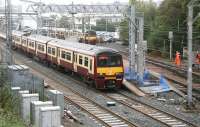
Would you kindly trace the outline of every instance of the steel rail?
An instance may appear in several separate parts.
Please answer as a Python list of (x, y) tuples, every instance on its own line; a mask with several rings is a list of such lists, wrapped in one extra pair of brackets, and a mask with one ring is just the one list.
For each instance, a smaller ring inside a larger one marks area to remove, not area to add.
[(127, 106), (128, 107), (139, 112), (152, 118), (153, 119), (170, 127), (176, 127), (174, 126), (181, 127), (187, 127), (185, 126), (194, 127), (198, 127), (198, 126), (192, 123), (181, 118), (177, 117), (173, 114), (162, 110), (154, 107), (148, 104), (131, 97), (130, 97), (126, 95), (121, 92), (119, 92), (115, 94), (104, 94), (109, 98), (115, 100), (117, 102)]

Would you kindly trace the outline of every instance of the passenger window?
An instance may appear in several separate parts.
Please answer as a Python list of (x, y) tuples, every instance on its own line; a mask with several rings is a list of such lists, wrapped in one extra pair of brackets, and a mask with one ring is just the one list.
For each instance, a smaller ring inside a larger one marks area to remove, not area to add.
[(55, 55), (55, 48), (52, 48), (52, 55)]
[(79, 64), (82, 65), (83, 61), (83, 57), (79, 55)]
[(42, 50), (43, 52), (44, 50), (44, 45), (41, 46)]
[(61, 54), (61, 58), (65, 59), (65, 51), (62, 51)]
[(32, 47), (34, 47), (34, 42), (32, 42)]
[(32, 45), (30, 41), (29, 42), (29, 46), (31, 46)]
[(88, 67), (88, 57), (85, 57), (84, 66)]
[(48, 47), (48, 53), (51, 54), (51, 49), (52, 48)]
[(67, 52), (66, 53), (66, 58), (67, 60), (71, 60), (71, 53)]

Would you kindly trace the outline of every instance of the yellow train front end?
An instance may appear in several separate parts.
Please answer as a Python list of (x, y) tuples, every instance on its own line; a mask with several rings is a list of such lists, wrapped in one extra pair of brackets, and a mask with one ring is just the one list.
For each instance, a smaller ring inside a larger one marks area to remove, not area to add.
[(87, 41), (85, 42), (92, 45), (96, 45), (97, 41), (97, 37), (95, 36), (87, 36), (85, 40)]
[(98, 55), (97, 57), (96, 70), (96, 78), (95, 82), (97, 90), (98, 89), (107, 89), (120, 88), (122, 87), (122, 83), (124, 75), (124, 71), (123, 67), (122, 56), (120, 54), (111, 52), (106, 52), (108, 53), (103, 53)]
[(84, 35), (83, 35), (79, 38), (79, 42), (82, 43), (91, 44), (92, 45), (96, 45), (96, 44), (98, 40), (97, 39), (96, 32), (94, 31), (86, 31), (88, 32), (84, 33)]

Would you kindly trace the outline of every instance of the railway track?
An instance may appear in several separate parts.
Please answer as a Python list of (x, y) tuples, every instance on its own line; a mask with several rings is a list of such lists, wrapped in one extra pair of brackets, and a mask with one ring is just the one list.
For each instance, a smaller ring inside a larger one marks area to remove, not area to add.
[[(82, 95), (78, 92), (73, 90), (65, 85), (65, 83), (63, 83), (63, 79), (61, 78), (64, 78), (63, 76), (61, 77), (58, 75), (56, 75), (58, 73), (52, 72), (54, 71), (46, 72), (42, 71), (42, 69), (36, 67), (31, 64), (33, 62), (27, 62), (23, 64), (25, 64), (33, 69), (38, 72), (52, 80), (53, 80), (66, 88), (64, 92), (63, 91), (65, 100), (67, 100), (71, 102), (75, 105), (79, 107), (86, 112), (92, 116), (96, 119), (101, 122), (102, 126), (111, 127), (141, 127), (129, 121), (125, 118), (110, 110), (104, 107), (90, 99)], [(77, 83), (82, 84), (80, 82), (68, 76), (67, 77), (70, 80), (74, 81)], [(52, 73), (55, 73), (55, 75), (54, 74)], [(66, 75), (65, 77), (66, 79)]]
[(120, 92), (118, 93), (106, 94), (105, 96), (109, 97), (111, 99), (115, 100), (115, 101), (127, 106), (128, 107), (141, 113), (147, 116), (152, 118), (153, 119), (166, 125), (166, 126), (173, 127), (198, 127), (198, 126), (191, 123), (187, 121), (177, 117), (174, 115), (165, 111), (163, 111), (152, 106), (142, 102), (136, 99), (128, 97), (128, 96)]
[(103, 123), (103, 125), (110, 127), (139, 127), (139, 126), (134, 124), (123, 118), (119, 115), (118, 115), (98, 104), (93, 102), (91, 102), (91, 100), (87, 98), (82, 97), (79, 95), (73, 93), (67, 94), (69, 95), (65, 96), (65, 99), (70, 101), (85, 111), (91, 115), (99, 121)]
[[(105, 126), (109, 126), (126, 127), (131, 126), (135, 127), (139, 127), (139, 126), (135, 124), (130, 122), (126, 119), (102, 106), (88, 98), (69, 88), (68, 87), (69, 91), (65, 91), (66, 95), (65, 94), (65, 99), (72, 102), (72, 103), (76, 105), (91, 115), (99, 121)], [(172, 127), (197, 127), (197, 126), (190, 123), (174, 116), (168, 113), (161, 111), (158, 110), (153, 107), (146, 106), (140, 102), (137, 103), (139, 104), (135, 104), (134, 100), (119, 94), (110, 94), (112, 95), (107, 95), (114, 100), (118, 101), (118, 102), (142, 113), (166, 125)], [(52, 79), (66, 87), (64, 83), (62, 82), (62, 78), (57, 77), (53, 75), (48, 75), (52, 73), (45, 73), (39, 68), (32, 66), (31, 67), (33, 68), (44, 75)]]
[[(187, 69), (185, 68), (179, 68), (173, 65), (169, 64), (156, 60), (150, 59), (151, 58), (146, 58), (146, 62), (149, 63), (150, 63), (157, 66), (165, 68), (173, 72), (177, 73), (181, 76), (186, 78), (186, 76), (185, 76), (187, 73)], [(192, 72), (193, 76), (197, 78), (200, 78), (200, 73), (198, 72)], [(120, 50), (120, 51), (125, 58), (127, 59), (127, 57), (128, 53), (124, 51)]]
[[(147, 62), (155, 65), (161, 67), (165, 68), (177, 73), (177, 71), (178, 71), (180, 75), (186, 78), (185, 74), (187, 74), (187, 70), (186, 67), (180, 68), (173, 65), (162, 62), (157, 60), (152, 60), (154, 59), (147, 58)], [(192, 73), (194, 77), (200, 78), (200, 73), (196, 72), (193, 71)]]
[[(66, 88), (70, 90), (66, 91), (65, 89), (65, 99), (71, 102), (76, 105), (89, 114), (99, 121), (100, 121), (102, 125), (110, 127), (109, 126), (133, 127), (139, 127), (139, 126), (130, 122), (125, 118), (124, 118), (102, 106), (94, 102), (90, 99), (71, 89), (72, 88)], [(135, 110), (140, 112), (148, 116), (149, 117), (153, 118), (159, 122), (164, 123), (166, 126), (167, 124), (163, 122), (164, 120), (175, 127), (188, 127), (188, 123), (186, 122), (180, 122), (180, 120), (176, 120), (179, 118), (173, 119), (169, 116), (169, 115), (164, 118), (164, 116), (160, 114), (154, 115), (153, 113), (157, 113), (154, 111), (156, 111), (152, 106), (150, 110), (146, 105), (146, 107), (141, 108), (141, 106), (133, 105), (135, 100), (129, 98), (124, 96), (122, 98), (122, 95), (118, 94), (112, 94), (114, 95), (108, 94), (109, 98), (123, 104), (124, 105), (130, 107)], [(30, 65), (27, 66), (29, 66), (40, 73), (66, 87), (66, 86), (62, 81), (64, 80), (58, 74), (57, 76), (50, 74), (54, 72), (49, 72), (47, 73), (43, 72), (41, 68), (34, 67), (31, 63), (32, 62), (25, 63)], [(81, 85), (82, 83), (72, 78), (67, 76), (69, 78), (75, 82)], [(159, 121), (158, 116), (159, 118), (162, 116), (163, 121)], [(145, 114), (146, 110), (147, 111), (149, 111), (149, 114)], [(190, 126), (192, 127), (196, 127), (195, 124), (194, 126)], [(150, 111), (151, 111), (152, 114), (150, 114)], [(140, 101), (140, 105), (142, 105), (141, 103)], [(141, 112), (141, 111), (145, 111), (145, 112)]]
[[(156, 66), (167, 69), (168, 70), (173, 73), (178, 73), (180, 77), (182, 77), (186, 78), (187, 72), (186, 70), (178, 68), (175, 66), (171, 65), (161, 62), (160, 62), (156, 60), (148, 59), (145, 61)], [(164, 75), (166, 79), (175, 84), (173, 85), (180, 90), (185, 93), (187, 93), (187, 85), (185, 80), (185, 82), (181, 80), (175, 79), (170, 76), (166, 75)], [(194, 93), (193, 91), (193, 97), (194, 97), (198, 100), (200, 100), (200, 95), (199, 93), (200, 85), (197, 84), (199, 83), (194, 83), (193, 89)], [(196, 72), (193, 72), (193, 76), (194, 76), (199, 79), (200, 79), (200, 74)], [(126, 60), (127, 58), (127, 52), (121, 51), (120, 51), (124, 57)]]

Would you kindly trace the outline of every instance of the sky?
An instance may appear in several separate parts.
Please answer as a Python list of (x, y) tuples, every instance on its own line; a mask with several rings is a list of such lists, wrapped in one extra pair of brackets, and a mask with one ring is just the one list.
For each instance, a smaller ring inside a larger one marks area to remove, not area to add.
[[(73, 1), (75, 5), (76, 4), (88, 4), (103, 3), (108, 3), (119, 2), (126, 3), (130, 0), (41, 0), (43, 2), (47, 4), (71, 4), (72, 2)], [(11, 0), (14, 5), (22, 5), (22, 1), (21, 3), (20, 0)], [(159, 4), (161, 0), (152, 0), (158, 3)], [(3, 4), (3, 1), (5, 0), (0, 0), (0, 4)], [(33, 1), (41, 1), (39, 0), (30, 0)], [(145, 0), (143, 1), (147, 1), (149, 0)]]
[[(46, 4), (66, 4), (64, 5), (72, 4), (72, 1), (73, 1), (74, 4), (99, 4), (97, 3), (102, 4), (117, 2), (124, 3), (128, 3), (129, 0), (41, 0), (43, 2)], [(21, 5), (23, 8), (23, 10), (26, 10), (28, 3), (24, 2), (22, 2), (19, 0), (11, 0), (13, 5)], [(31, 23), (31, 27), (36, 28), (36, 24), (35, 20), (34, 23), (32, 20), (32, 22), (29, 20), (25, 20), (24, 19), (23, 24), (29, 26)], [(0, 6), (4, 6), (4, 1), (6, 0), (0, 0)], [(162, 0), (152, 0), (155, 2), (159, 4), (160, 4), (161, 1), (164, 1)], [(39, 0), (27, 0), (30, 1), (37, 1), (35, 2), (41, 1)], [(148, 0), (143, 0), (146, 1), (150, 1)]]

